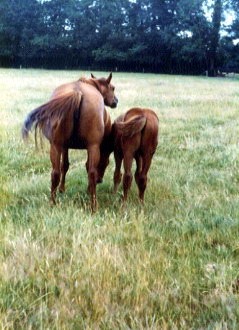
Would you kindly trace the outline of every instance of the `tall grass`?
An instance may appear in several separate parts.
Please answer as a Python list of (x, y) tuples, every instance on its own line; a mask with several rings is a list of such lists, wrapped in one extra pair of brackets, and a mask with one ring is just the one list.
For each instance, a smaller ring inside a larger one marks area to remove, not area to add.
[[(53, 89), (62, 83), (76, 79), (89, 72), (29, 70), (1, 70), (0, 75), (1, 97), (0, 102), (0, 257), (0, 322), (3, 329), (216, 329), (238, 329), (239, 325), (239, 156), (239, 83), (237, 79), (209, 79), (202, 77), (190, 77), (144, 74), (131, 74), (115, 73), (113, 79), (119, 101), (118, 109), (110, 110), (112, 119), (133, 106), (149, 107), (155, 110), (160, 118), (160, 143), (151, 166), (144, 208), (138, 203), (136, 184), (133, 184), (126, 208), (121, 207), (121, 190), (116, 196), (112, 195), (113, 157), (103, 183), (97, 187), (99, 210), (92, 216), (89, 207), (89, 198), (86, 192), (87, 182), (85, 167), (86, 151), (71, 151), (66, 194), (58, 196), (58, 205), (52, 208), (49, 203), (50, 167), (47, 141), (43, 150), (35, 151), (34, 138), (26, 145), (21, 141), (20, 130), (24, 118), (29, 111), (47, 100)], [(107, 75), (96, 72), (96, 76)]]

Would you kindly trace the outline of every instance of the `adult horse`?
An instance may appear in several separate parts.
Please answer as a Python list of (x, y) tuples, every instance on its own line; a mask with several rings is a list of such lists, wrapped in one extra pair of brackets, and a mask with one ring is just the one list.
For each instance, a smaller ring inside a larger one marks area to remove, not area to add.
[(112, 126), (111, 134), (107, 137), (102, 145), (101, 159), (98, 172), (99, 176), (99, 180), (102, 180), (104, 173), (109, 161), (109, 156), (112, 151), (114, 151), (115, 164), (114, 181), (114, 191), (116, 192), (122, 176), (121, 171), (122, 160), (124, 165), (123, 188), (123, 201), (127, 201), (128, 192), (132, 182), (132, 175), (131, 171), (133, 159), (136, 159), (136, 167), (135, 178), (139, 191), (139, 197), (142, 203), (144, 202), (144, 195), (147, 183), (147, 174), (149, 170), (153, 156), (157, 147), (158, 141), (158, 118), (155, 112), (149, 109), (132, 108), (115, 120)]
[(90, 79), (82, 78), (77, 81), (62, 85), (55, 89), (49, 101), (29, 113), (23, 125), (22, 132), (24, 138), (26, 138), (32, 126), (39, 129), (50, 142), (50, 157), (52, 165), (51, 182), (51, 201), (55, 204), (55, 200), (57, 188), (60, 182), (59, 190), (64, 192), (65, 186), (65, 179), (66, 173), (69, 167), (68, 153), (68, 149), (87, 149), (88, 156), (86, 166), (88, 177), (88, 188), (91, 198), (91, 205), (92, 211), (96, 210), (97, 203), (96, 196), (96, 184), (98, 180), (98, 168), (100, 157), (100, 146), (104, 138), (110, 133), (111, 127), (110, 118), (104, 107), (105, 105), (114, 108), (117, 106), (118, 100), (114, 93), (114, 86), (111, 84), (112, 74), (111, 72), (108, 78), (102, 78), (98, 79), (92, 75)]

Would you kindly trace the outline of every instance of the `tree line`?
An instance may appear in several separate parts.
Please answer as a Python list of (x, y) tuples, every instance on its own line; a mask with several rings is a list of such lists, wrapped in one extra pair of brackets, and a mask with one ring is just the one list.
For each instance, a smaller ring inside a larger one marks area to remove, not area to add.
[[(239, 37), (239, 0), (71, 0), (0, 0), (0, 66), (11, 67), (75, 68), (110, 69), (124, 71), (136, 71), (189, 74), (202, 74), (206, 72), (211, 76), (217, 75), (218, 70), (239, 71), (239, 45), (236, 41)], [(230, 24), (226, 25), (227, 19), (231, 17)]]

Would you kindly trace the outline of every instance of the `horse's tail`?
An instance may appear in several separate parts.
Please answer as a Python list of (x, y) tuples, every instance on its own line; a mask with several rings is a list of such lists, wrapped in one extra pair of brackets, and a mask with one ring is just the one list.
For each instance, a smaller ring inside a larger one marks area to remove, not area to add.
[(34, 123), (35, 124), (37, 122), (37, 118), (40, 111), (42, 107), (42, 106), (31, 111), (27, 116), (23, 124), (22, 129), (22, 135), (23, 139), (27, 139), (30, 131)]
[(49, 124), (57, 121), (61, 122), (67, 115), (71, 117), (72, 121), (78, 116), (78, 111), (79, 111), (82, 94), (79, 90), (74, 90), (66, 94), (58, 96), (52, 99), (46, 103), (35, 109), (30, 112), (23, 123), (22, 132), (23, 139), (27, 138), (33, 126), (36, 130), (37, 126), (43, 133), (47, 138), (48, 136), (47, 132), (49, 128)]
[(142, 131), (145, 126), (147, 120), (145, 116), (143, 115), (137, 115), (124, 122), (115, 122), (117, 129), (124, 137), (131, 137), (137, 133)]

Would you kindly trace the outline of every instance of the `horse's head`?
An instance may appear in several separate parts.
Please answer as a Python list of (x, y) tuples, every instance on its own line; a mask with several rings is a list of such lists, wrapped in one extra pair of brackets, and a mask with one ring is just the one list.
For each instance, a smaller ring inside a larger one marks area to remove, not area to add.
[(112, 78), (112, 74), (111, 72), (108, 78), (101, 78), (97, 79), (92, 73), (91, 76), (91, 77), (98, 90), (99, 90), (102, 95), (104, 100), (104, 104), (112, 108), (116, 108), (117, 106), (118, 100), (114, 93), (115, 87), (110, 83)]

